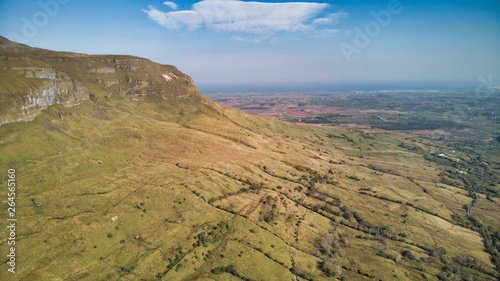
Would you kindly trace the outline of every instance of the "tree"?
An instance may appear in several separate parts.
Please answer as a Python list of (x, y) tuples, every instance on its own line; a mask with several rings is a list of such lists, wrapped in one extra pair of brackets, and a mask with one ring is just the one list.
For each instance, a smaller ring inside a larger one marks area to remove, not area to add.
[(338, 247), (338, 240), (339, 238), (336, 232), (332, 233), (329, 233), (322, 237), (318, 240), (319, 249), (323, 254), (328, 255), (332, 255), (334, 252)]
[(326, 259), (321, 263), (321, 265), (320, 269), (329, 276), (334, 276), (341, 275), (342, 273), (342, 268), (340, 262), (336, 259), (338, 258), (334, 256)]

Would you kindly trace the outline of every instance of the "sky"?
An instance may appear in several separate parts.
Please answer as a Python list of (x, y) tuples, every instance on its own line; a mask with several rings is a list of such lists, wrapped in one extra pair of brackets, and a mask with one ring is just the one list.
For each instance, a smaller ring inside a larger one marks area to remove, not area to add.
[(256, 1), (222, 0), (181, 1), (131, 0), (112, 1), (78, 0), (0, 0), (0, 35), (14, 41), (45, 49), (93, 54), (124, 54), (144, 57), (163, 64), (171, 64), (192, 77), (201, 91), (207, 93), (230, 92), (282, 92), (403, 89), (475, 89), (480, 81), (500, 82), (500, 0), (442, 0), (438, 1), (408, 0), (361, 1), (356, 0), (320, 1)]

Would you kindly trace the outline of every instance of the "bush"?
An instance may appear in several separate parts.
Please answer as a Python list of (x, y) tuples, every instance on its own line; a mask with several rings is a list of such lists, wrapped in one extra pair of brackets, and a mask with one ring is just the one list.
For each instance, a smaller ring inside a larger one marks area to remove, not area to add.
[(125, 272), (130, 272), (131, 270), (131, 268), (127, 266), (123, 266), (125, 267), (121, 267), (121, 270)]
[(336, 257), (330, 257), (326, 259), (321, 263), (320, 268), (324, 273), (331, 277), (342, 274), (342, 268), (340, 263), (337, 259)]
[(405, 250), (401, 252), (401, 255), (405, 258), (412, 260), (416, 259), (416, 257), (412, 251), (408, 250)]
[(276, 205), (277, 199), (271, 196), (268, 196), (265, 201), (261, 209), (260, 215), (260, 219), (263, 220), (268, 223), (274, 222), (277, 218), (279, 213), (278, 214), (277, 203)]
[(252, 279), (245, 277), (239, 274), (233, 265), (230, 265), (226, 267), (221, 267), (213, 268), (212, 271), (213, 274), (217, 274), (228, 273), (241, 279), (245, 281), (252, 281)]

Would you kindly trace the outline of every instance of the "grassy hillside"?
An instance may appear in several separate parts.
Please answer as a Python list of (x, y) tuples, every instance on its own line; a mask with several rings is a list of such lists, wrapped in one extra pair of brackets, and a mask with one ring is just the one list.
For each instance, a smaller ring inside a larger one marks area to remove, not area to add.
[[(16, 169), (17, 260), (15, 274), (9, 273), (7, 263), (0, 265), (0, 280), (346, 280), (496, 280), (497, 274), (479, 228), (466, 223), (467, 211), (464, 206), (473, 202), (466, 190), (457, 185), (443, 183), (440, 175), (447, 167), (404, 148), (401, 144), (414, 145), (433, 154), (440, 149), (425, 141), (399, 133), (379, 131), (354, 131), (330, 127), (317, 127), (286, 123), (250, 115), (217, 105), (198, 92), (190, 78), (171, 66), (159, 65), (144, 59), (119, 56), (94, 56), (46, 51), (9, 43), (3, 39), (0, 58), (0, 77), (1, 116), (17, 114), (29, 92), (36, 93), (58, 78), (73, 82), (65, 94), (84, 93), (78, 102), (66, 104), (67, 96), (57, 97), (63, 102), (37, 107), (31, 122), (8, 122), (0, 126), (0, 185), (7, 186), (7, 169)], [(498, 228), (499, 200), (477, 194), (475, 211), (494, 236)], [(40, 78), (26, 73), (28, 65), (52, 69), (58, 77)], [(0, 240), (0, 249), (6, 256), (8, 234), (4, 226)], [(2, 219), (7, 216), (7, 198), (6, 194), (0, 199)]]

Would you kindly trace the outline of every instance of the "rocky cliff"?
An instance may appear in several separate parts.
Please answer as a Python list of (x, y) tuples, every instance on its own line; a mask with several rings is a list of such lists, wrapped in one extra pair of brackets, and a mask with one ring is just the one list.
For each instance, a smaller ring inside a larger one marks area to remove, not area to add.
[(0, 125), (13, 122), (31, 121), (45, 109), (52, 105), (60, 104), (66, 107), (72, 107), (92, 97), (110, 99), (114, 94), (123, 95), (148, 96), (156, 96), (165, 99), (187, 99), (195, 101), (213, 111), (217, 106), (204, 96), (194, 87), (192, 79), (173, 66), (156, 64), (146, 59), (128, 56), (87, 55), (43, 50), (12, 42), (0, 36)]
[[(52, 105), (61, 104), (67, 107), (73, 106), (84, 100), (89, 99), (89, 92), (87, 88), (77, 80), (69, 76), (62, 75), (52, 68), (48, 67), (18, 66), (4, 66), (0, 68), (2, 74), (0, 100), (3, 105), (0, 112), (0, 124), (24, 121), (31, 121), (43, 110)], [(14, 83), (13, 81), (21, 82), (27, 87), (17, 90), (13, 87), (9, 90), (5, 89)]]

